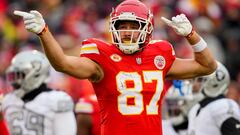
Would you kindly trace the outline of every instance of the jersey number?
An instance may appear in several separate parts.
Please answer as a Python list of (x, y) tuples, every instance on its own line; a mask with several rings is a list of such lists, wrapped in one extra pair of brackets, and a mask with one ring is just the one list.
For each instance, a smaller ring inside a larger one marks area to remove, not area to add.
[(30, 134), (30, 133), (34, 135), (43, 135), (43, 120), (44, 120), (43, 116), (37, 114), (29, 111), (16, 111), (18, 112), (14, 112), (9, 115), (9, 119), (8, 121), (9, 125), (8, 125), (10, 129), (11, 133), (11, 134), (16, 135)]
[[(143, 77), (143, 81), (145, 82), (142, 82), (141, 76), (139, 73), (135, 72), (119, 72), (117, 76), (116, 77), (117, 88), (120, 93), (121, 93), (118, 97), (118, 109), (121, 114), (126, 115), (133, 115), (140, 114), (142, 113), (144, 109), (143, 96), (141, 93), (143, 89), (143, 83), (151, 83), (154, 79), (157, 83), (155, 88), (155, 92), (152, 97), (148, 105), (146, 105), (146, 113), (150, 115), (157, 115), (159, 106), (158, 103), (163, 87), (162, 71), (143, 71), (142, 75)], [(127, 102), (130, 98), (134, 100), (134, 105), (129, 105)], [(133, 87), (129, 88), (128, 86), (127, 88), (127, 82), (129, 81), (133, 82)]]

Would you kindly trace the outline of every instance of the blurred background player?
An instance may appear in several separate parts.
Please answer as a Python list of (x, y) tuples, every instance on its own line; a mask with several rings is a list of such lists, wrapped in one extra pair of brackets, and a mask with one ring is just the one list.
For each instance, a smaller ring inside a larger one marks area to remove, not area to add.
[(4, 115), (9, 129), (11, 134), (16, 135), (34, 134), (49, 135), (76, 135), (76, 122), (73, 110), (73, 102), (70, 96), (64, 92), (60, 91), (56, 91), (47, 87), (47, 83), (49, 75), (49, 70), (50, 66), (48, 61), (45, 56), (40, 52), (35, 50), (33, 51), (26, 51), (18, 53), (12, 60), (11, 64), (8, 68), (6, 74), (7, 79), (12, 86), (13, 90), (5, 95), (2, 103)]
[(95, 94), (90, 94), (92, 95), (87, 95), (81, 98), (80, 98), (75, 107), (75, 111), (77, 119), (77, 135), (100, 135), (100, 110), (98, 105), (97, 98)]
[(167, 94), (164, 99), (163, 102), (162, 114), (163, 116), (163, 134), (166, 135), (172, 134), (174, 133), (169, 133), (170, 130), (174, 130), (171, 132), (176, 132), (173, 134), (182, 135), (186, 135), (187, 131), (188, 124), (188, 120), (187, 116), (189, 111), (193, 105), (197, 103), (202, 97), (200, 94), (193, 93), (192, 89), (192, 85), (190, 81), (191, 80), (172, 80), (169, 88), (167, 88), (168, 90)]
[(188, 116), (189, 123), (188, 126), (188, 134), (191, 135), (240, 135), (240, 109), (238, 103), (233, 100), (225, 97), (226, 92), (227, 92), (230, 81), (229, 73), (228, 72), (224, 65), (218, 62), (218, 67), (216, 71), (210, 75), (196, 78), (193, 82), (193, 91), (198, 91), (205, 97), (190, 109)]

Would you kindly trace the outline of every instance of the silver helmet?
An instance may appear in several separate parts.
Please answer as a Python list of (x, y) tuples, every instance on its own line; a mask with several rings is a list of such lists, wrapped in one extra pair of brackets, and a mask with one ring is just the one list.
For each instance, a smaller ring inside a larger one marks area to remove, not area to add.
[[(195, 81), (196, 84), (196, 81), (200, 83), (200, 90), (205, 96), (210, 97), (216, 97), (222, 94), (226, 94), (228, 87), (230, 83), (230, 78), (229, 73), (225, 66), (222, 63), (218, 62), (217, 63), (218, 67), (217, 68), (212, 74), (205, 76), (196, 78)], [(194, 84), (193, 87), (194, 89)]]
[(19, 53), (12, 59), (11, 64), (6, 71), (6, 77), (8, 82), (13, 86), (14, 90), (20, 89), (24, 91), (25, 94), (39, 87), (42, 83), (46, 83), (48, 81), (50, 65), (44, 54), (38, 51), (34, 50), (32, 51), (24, 51)]

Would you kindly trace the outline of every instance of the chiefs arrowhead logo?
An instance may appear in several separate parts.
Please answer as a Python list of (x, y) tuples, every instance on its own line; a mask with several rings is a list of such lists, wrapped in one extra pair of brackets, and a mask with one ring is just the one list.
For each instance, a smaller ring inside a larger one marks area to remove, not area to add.
[(159, 55), (154, 58), (154, 63), (157, 68), (161, 70), (162, 69), (165, 67), (166, 62), (164, 57)]
[(117, 54), (112, 54), (110, 57), (113, 61), (118, 62), (120, 62), (122, 60), (121, 56), (120, 56)]

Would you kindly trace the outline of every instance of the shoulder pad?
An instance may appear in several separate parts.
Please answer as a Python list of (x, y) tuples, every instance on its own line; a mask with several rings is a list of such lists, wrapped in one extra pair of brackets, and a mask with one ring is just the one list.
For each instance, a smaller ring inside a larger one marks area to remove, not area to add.
[(87, 39), (82, 42), (82, 46), (81, 48), (80, 55), (85, 54), (100, 54), (101, 47), (103, 47), (107, 45), (111, 46), (109, 45), (112, 45), (108, 43), (98, 39), (92, 38), (91, 39)]
[(48, 92), (44, 92), (38, 96), (35, 100), (39, 100), (40, 103), (41, 101), (43, 105), (47, 106), (51, 109), (56, 112), (65, 112), (73, 110), (73, 102), (70, 96), (66, 93), (62, 91), (56, 91), (55, 90)]
[(211, 115), (212, 113), (212, 117), (217, 121), (219, 121), (216, 123), (220, 124), (224, 121), (230, 117), (232, 117), (239, 118), (240, 116), (239, 107), (236, 102), (230, 99), (224, 98), (225, 99), (220, 99), (215, 101), (211, 103), (210, 104), (208, 108), (209, 108), (210, 112)]
[(99, 50), (96, 43), (92, 42), (88, 42), (86, 43), (87, 42), (83, 43), (83, 47), (82, 45), (80, 52), (80, 55), (85, 54), (93, 53), (94, 54), (100, 54)]
[(149, 44), (151, 44), (159, 48), (164, 51), (171, 51), (173, 56), (174, 54), (175, 56), (175, 52), (172, 44), (169, 42), (165, 40), (151, 40)]
[[(220, 99), (213, 102), (209, 104), (210, 111), (215, 114), (219, 114), (220, 115), (225, 114), (225, 113), (234, 111), (237, 106), (237, 103), (234, 103), (236, 102), (230, 99), (224, 98), (222, 99)], [(223, 108), (225, 109), (222, 109)]]
[(9, 93), (5, 95), (2, 100), (2, 109), (4, 110), (10, 106), (14, 105), (15, 106), (23, 106), (24, 102), (14, 94), (13, 93)]

